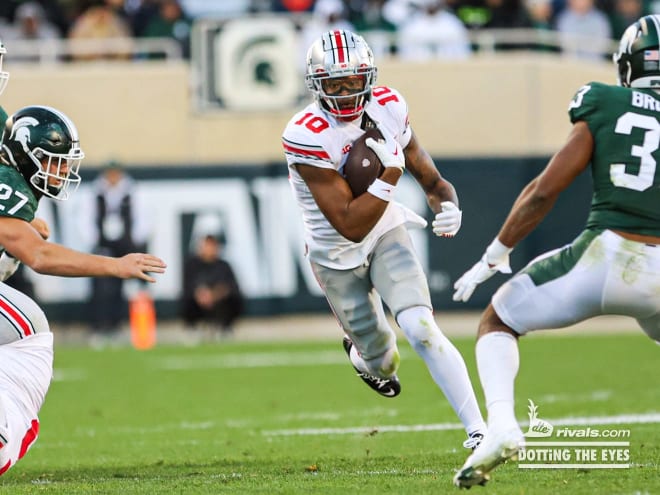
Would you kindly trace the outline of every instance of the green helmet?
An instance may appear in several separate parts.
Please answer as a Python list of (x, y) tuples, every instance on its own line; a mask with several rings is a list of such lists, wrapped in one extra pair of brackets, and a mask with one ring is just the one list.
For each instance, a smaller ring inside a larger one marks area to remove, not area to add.
[(3, 60), (6, 53), (6, 50), (1, 40), (0, 41), (0, 94), (3, 92), (7, 84), (9, 77), (9, 73), (5, 71), (2, 71)]
[(618, 84), (625, 87), (648, 88), (655, 88), (660, 89), (660, 15), (646, 15), (628, 27), (622, 36), (618, 50), (613, 56), (613, 61), (618, 65)]
[(21, 109), (7, 119), (0, 141), (0, 151), (2, 158), (16, 168), (37, 193), (64, 201), (78, 186), (81, 180), (78, 172), (81, 160), (85, 157), (80, 147), (77, 129), (68, 117), (54, 108), (43, 106), (29, 106)]

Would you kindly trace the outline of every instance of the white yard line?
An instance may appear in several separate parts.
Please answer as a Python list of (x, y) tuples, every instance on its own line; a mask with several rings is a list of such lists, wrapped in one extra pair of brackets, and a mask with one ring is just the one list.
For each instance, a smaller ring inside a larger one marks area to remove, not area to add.
[[(450, 430), (460, 430), (464, 428), (460, 422), (447, 423), (404, 425), (361, 426), (337, 428), (310, 428), (265, 430), (261, 433), (266, 436), (294, 436), (317, 435), (333, 435), (364, 434), (376, 431), (380, 433), (403, 433)], [(585, 426), (623, 424), (655, 424), (660, 423), (660, 411), (651, 413), (608, 416), (552, 418), (546, 420), (554, 425), (571, 426)], [(525, 427), (528, 423), (521, 423)]]

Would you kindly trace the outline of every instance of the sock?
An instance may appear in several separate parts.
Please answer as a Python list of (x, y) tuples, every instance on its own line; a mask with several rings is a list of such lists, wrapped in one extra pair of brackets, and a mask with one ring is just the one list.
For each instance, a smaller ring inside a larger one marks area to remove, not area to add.
[(517, 424), (514, 411), (514, 383), (519, 367), (519, 355), (517, 341), (513, 335), (505, 332), (491, 332), (481, 337), (476, 344), (476, 355), (478, 371), (485, 397), (488, 414), (488, 427), (509, 428)]
[(441, 389), (464, 426), (468, 434), (478, 431), (485, 432), (485, 426), (463, 358), (455, 347), (439, 329), (429, 308), (419, 306), (404, 310), (397, 315), (397, 322), (412, 346), (424, 361), (433, 379), (437, 385)]

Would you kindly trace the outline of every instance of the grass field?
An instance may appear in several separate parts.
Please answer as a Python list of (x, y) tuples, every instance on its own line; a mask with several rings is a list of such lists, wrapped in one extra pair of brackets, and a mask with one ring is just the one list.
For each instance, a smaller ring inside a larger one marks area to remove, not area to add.
[[(338, 341), (334, 342), (232, 342), (189, 348), (164, 345), (146, 353), (119, 348), (102, 351), (71, 347), (56, 347), (55, 378), (41, 415), (41, 436), (27, 456), (0, 479), (0, 494), (238, 494), (429, 494), (462, 493), (451, 485), (452, 475), (469, 453), (460, 446), (465, 436), (447, 402), (430, 379), (420, 358), (402, 341), (401, 396), (392, 400), (375, 395), (352, 372)], [(634, 424), (598, 425), (593, 428), (630, 428), (630, 469), (520, 469), (515, 461), (498, 469), (487, 487), (474, 487), (469, 494), (660, 494), (660, 358), (660, 349), (641, 333), (603, 336), (534, 336), (521, 340), (521, 367), (516, 390), (518, 419), (527, 422), (527, 399), (532, 399), (539, 407), (539, 417), (563, 425), (572, 423), (561, 418), (573, 417), (592, 425), (593, 417), (635, 415)], [(464, 355), (476, 384), (472, 338), (454, 340)]]

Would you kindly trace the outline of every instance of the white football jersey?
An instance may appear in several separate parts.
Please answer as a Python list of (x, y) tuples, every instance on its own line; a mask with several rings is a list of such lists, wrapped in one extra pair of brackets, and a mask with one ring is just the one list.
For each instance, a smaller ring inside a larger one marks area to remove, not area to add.
[[(323, 111), (315, 101), (293, 116), (285, 128), (282, 139), (289, 171), (289, 178), (298, 204), (302, 212), (309, 258), (314, 262), (335, 269), (351, 269), (363, 264), (376, 243), (382, 235), (398, 225), (405, 224), (418, 227), (426, 227), (426, 221), (410, 210), (397, 202), (390, 202), (382, 217), (367, 236), (359, 243), (352, 242), (337, 232), (319, 209), (307, 185), (297, 171), (295, 163), (334, 169), (341, 173), (352, 143), (365, 132), (360, 128), (361, 118), (351, 122), (340, 121)], [(404, 148), (409, 144), (412, 134), (408, 119), (407, 103), (396, 90), (383, 86), (375, 86), (372, 92), (372, 97), (365, 107), (368, 117), (377, 124), (382, 133), (390, 133)]]

